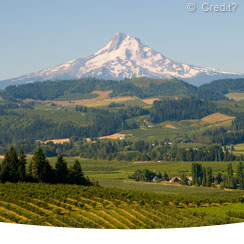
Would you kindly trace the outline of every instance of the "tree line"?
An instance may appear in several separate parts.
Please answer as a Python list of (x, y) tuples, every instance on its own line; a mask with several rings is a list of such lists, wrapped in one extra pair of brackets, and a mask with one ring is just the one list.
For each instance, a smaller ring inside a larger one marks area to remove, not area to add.
[(140, 169), (135, 170), (135, 172), (127, 178), (137, 181), (151, 182), (152, 181), (155, 179), (155, 181), (169, 181), (170, 178), (169, 177), (167, 173), (168, 172), (164, 172), (163, 176), (161, 172), (156, 173), (145, 168), (145, 169), (142, 170)]
[(216, 110), (214, 104), (206, 100), (200, 100), (196, 98), (192, 97), (193, 98), (184, 98), (177, 100), (154, 101), (153, 106), (150, 113), (150, 118), (153, 123), (158, 123), (169, 120), (174, 121), (176, 121), (188, 119), (199, 119), (212, 113)]
[(89, 158), (109, 160), (141, 161), (161, 161), (159, 160), (168, 161), (232, 161), (238, 159), (229, 149), (223, 148), (219, 145), (204, 146), (197, 148), (183, 148), (174, 143), (170, 144), (164, 141), (160, 142), (156, 140), (153, 142), (148, 142), (143, 140), (133, 141), (120, 140), (112, 142), (110, 141), (102, 141), (98, 140), (93, 143), (83, 141), (79, 141), (63, 144), (53, 144), (52, 142), (42, 145), (44, 152), (51, 156), (55, 156), (61, 152), (67, 156), (79, 156), (83, 158)]
[(31, 160), (31, 162), (27, 168), (27, 163), (26, 156), (21, 148), (18, 153), (12, 145), (7, 153), (6, 153), (2, 163), (0, 166), (0, 183), (11, 182), (15, 183), (20, 182), (34, 182), (47, 183), (58, 184), (56, 183), (69, 184), (84, 185), (88, 186), (94, 184), (88, 179), (90, 178), (85, 177), (79, 161), (75, 160), (74, 165), (68, 168), (66, 161), (63, 159), (62, 155), (59, 155), (55, 164), (55, 166), (53, 169), (49, 162), (46, 158), (41, 148), (37, 147)]
[(193, 163), (192, 166), (192, 184), (195, 185), (200, 186), (200, 185), (204, 186), (209, 187), (216, 184), (221, 184), (221, 187), (226, 188), (232, 189), (236, 189), (238, 188), (242, 190), (244, 190), (244, 167), (242, 163), (243, 162), (240, 162), (237, 167), (237, 171), (235, 175), (234, 174), (233, 167), (231, 163), (228, 165), (227, 170), (227, 174), (222, 175), (221, 173), (218, 173), (216, 177), (213, 176), (213, 171), (211, 167), (203, 167), (202, 164), (197, 163)]
[[(218, 184), (220, 184), (222, 188), (237, 189), (244, 190), (244, 166), (242, 162), (239, 162), (236, 174), (234, 174), (232, 163), (228, 164), (226, 174), (221, 174), (219, 171), (218, 174), (214, 176), (212, 167), (203, 167), (203, 165), (199, 163), (192, 163), (192, 181), (189, 181), (189, 176), (186, 176), (183, 172), (179, 178), (179, 183), (183, 185), (191, 185), (207, 187), (214, 187)], [(157, 173), (145, 168), (144, 170), (139, 169), (135, 170), (135, 172), (127, 178), (137, 181), (151, 182), (153, 180), (158, 182), (165, 181), (169, 181), (170, 179), (166, 171), (162, 176), (161, 172)]]

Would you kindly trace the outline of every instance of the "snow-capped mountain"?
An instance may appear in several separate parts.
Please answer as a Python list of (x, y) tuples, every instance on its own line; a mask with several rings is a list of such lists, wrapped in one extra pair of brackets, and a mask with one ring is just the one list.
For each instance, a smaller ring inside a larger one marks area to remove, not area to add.
[(160, 78), (158, 79), (173, 78), (182, 79), (194, 85), (198, 85), (209, 82), (213, 80), (227, 78), (235, 78), (244, 77), (243, 74), (219, 71), (219, 70), (212, 68), (205, 68), (176, 62), (164, 56), (160, 53), (145, 45), (138, 39), (130, 36), (124, 33), (117, 33), (103, 48), (88, 57), (75, 59), (63, 64), (16, 78), (2, 81), (0, 81), (0, 88), (15, 84), (22, 84), (36, 81), (70, 79), (75, 79), (83, 77), (95, 77), (105, 79), (121, 80), (126, 78), (139, 77)]

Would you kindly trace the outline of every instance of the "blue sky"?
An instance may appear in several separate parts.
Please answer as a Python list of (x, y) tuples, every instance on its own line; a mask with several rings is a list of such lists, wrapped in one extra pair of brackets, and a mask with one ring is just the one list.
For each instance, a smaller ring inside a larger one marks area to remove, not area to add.
[[(139, 39), (146, 44), (170, 58), (174, 60), (205, 67), (213, 67), (227, 71), (244, 72), (244, 33), (243, 29), (244, 23), (244, 2), (240, 0), (222, 1), (218, 0), (212, 1), (188, 0), (105, 0), (27, 0), (0, 0), (0, 80), (11, 78), (63, 63), (75, 58), (84, 57), (93, 53), (101, 48), (118, 32), (124, 32)], [(203, 12), (200, 6), (204, 3), (214, 4), (231, 3), (237, 3), (238, 7), (235, 12), (215, 13), (217, 12)], [(187, 12), (187, 5), (190, 1), (197, 4), (197, 12)]]

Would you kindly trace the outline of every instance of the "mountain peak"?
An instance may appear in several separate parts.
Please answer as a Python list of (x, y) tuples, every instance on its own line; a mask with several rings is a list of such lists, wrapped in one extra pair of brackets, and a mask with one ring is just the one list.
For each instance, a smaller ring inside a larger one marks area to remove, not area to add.
[(122, 79), (136, 77), (146, 77), (160, 79), (178, 78), (189, 82), (194, 85), (198, 85), (209, 82), (216, 79), (235, 78), (243, 77), (243, 74), (225, 72), (210, 68), (205, 68), (176, 62), (164, 56), (158, 52), (144, 44), (138, 39), (131, 36), (125, 33), (116, 33), (114, 37), (101, 49), (88, 57), (75, 59), (63, 64), (23, 76), (16, 78), (0, 82), (0, 88), (15, 84), (15, 85), (37, 81), (51, 80), (72, 79), (78, 79), (82, 77), (93, 77), (105, 79), (121, 80)]
[(129, 38), (129, 36), (125, 33), (116, 33), (112, 40), (109, 42), (110, 46), (109, 49), (111, 50), (118, 49), (122, 42)]
[(121, 39), (124, 39), (128, 37), (131, 37), (126, 33), (119, 33), (119, 32), (115, 34), (113, 39), (119, 39), (117, 38)]
[(107, 49), (109, 51), (117, 50), (122, 44), (125, 46), (129, 47), (131, 42), (138, 43), (140, 43), (140, 40), (132, 37), (129, 35), (125, 33), (116, 33), (114, 37), (108, 42), (106, 46), (102, 49), (101, 50)]

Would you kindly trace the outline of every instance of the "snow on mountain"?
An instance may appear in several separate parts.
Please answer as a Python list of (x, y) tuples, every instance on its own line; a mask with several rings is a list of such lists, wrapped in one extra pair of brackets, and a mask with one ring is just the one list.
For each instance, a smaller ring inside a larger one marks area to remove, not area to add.
[(22, 84), (36, 81), (70, 79), (75, 79), (83, 77), (95, 77), (105, 79), (121, 80), (126, 78), (139, 77), (160, 78), (158, 79), (173, 78), (182, 79), (194, 85), (200, 85), (217, 79), (230, 78), (235, 78), (244, 77), (243, 74), (220, 71), (212, 68), (205, 68), (176, 62), (164, 56), (160, 53), (145, 45), (138, 39), (130, 36), (124, 33), (117, 33), (112, 40), (107, 43), (105, 47), (88, 57), (75, 59), (63, 64), (16, 78), (3, 81), (0, 81), (0, 88), (15, 84)]

